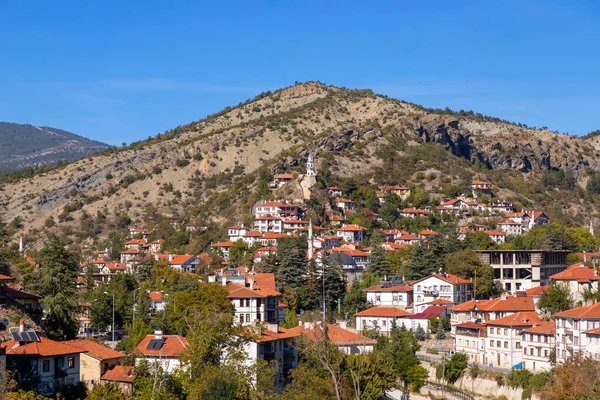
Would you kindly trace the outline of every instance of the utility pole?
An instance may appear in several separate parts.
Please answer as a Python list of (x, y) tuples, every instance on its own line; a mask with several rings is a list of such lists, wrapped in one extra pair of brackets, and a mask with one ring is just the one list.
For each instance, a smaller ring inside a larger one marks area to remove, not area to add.
[(135, 318), (135, 307), (136, 309), (135, 297), (136, 291), (137, 291), (143, 288), (136, 288), (138, 289), (134, 289), (133, 294), (133, 305), (132, 307), (133, 311), (132, 320), (132, 324), (134, 324)]
[(114, 350), (115, 346), (115, 297), (112, 293), (105, 291), (104, 294), (108, 294), (112, 295), (112, 347)]

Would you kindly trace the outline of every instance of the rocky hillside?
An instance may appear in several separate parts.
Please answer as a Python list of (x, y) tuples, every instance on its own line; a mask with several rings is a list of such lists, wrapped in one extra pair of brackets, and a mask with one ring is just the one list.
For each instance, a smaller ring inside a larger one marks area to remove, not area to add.
[(27, 124), (20, 124), (4, 122), (0, 122), (0, 171), (13, 170), (26, 167), (35, 167), (43, 164), (50, 165), (62, 160), (72, 161), (103, 150), (110, 147), (103, 143), (87, 139), (78, 135), (58, 129), (44, 126), (40, 127)]
[[(148, 221), (156, 213), (175, 217), (183, 222), (222, 223), (240, 219), (258, 197), (260, 171), (302, 173), (307, 152), (315, 153), (317, 169), (331, 180), (349, 178), (374, 184), (400, 183), (424, 186), (440, 193), (449, 185), (459, 185), (473, 178), (485, 179), (494, 183), (496, 196), (514, 201), (525, 207), (553, 207), (554, 214), (578, 215), (583, 210), (595, 212), (593, 201), (583, 190), (590, 174), (599, 169), (600, 141), (596, 138), (586, 140), (542, 130), (529, 129), (483, 116), (432, 110), (375, 94), (368, 90), (349, 90), (311, 82), (260, 95), (252, 100), (143, 142), (135, 143), (125, 149), (115, 149), (27, 179), (3, 183), (0, 189), (0, 212), (5, 221), (20, 216), (24, 233), (34, 234), (44, 226), (71, 234), (92, 217), (99, 215), (111, 221), (126, 215), (134, 221)], [(573, 184), (554, 187), (543, 183), (541, 177), (561, 170), (566, 173)], [(279, 197), (295, 197), (293, 185), (274, 194)]]

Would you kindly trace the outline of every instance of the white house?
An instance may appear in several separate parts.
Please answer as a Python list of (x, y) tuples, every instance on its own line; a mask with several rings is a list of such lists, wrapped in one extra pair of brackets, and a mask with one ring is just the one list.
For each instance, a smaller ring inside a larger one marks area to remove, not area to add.
[(360, 242), (365, 239), (366, 235), (366, 228), (353, 224), (343, 226), (336, 231), (337, 236), (349, 242)]
[(597, 273), (596, 268), (587, 266), (582, 263), (578, 263), (571, 266), (566, 270), (550, 276), (550, 281), (556, 282), (568, 288), (571, 294), (572, 300), (577, 304), (584, 304), (584, 294), (587, 292), (594, 292), (598, 290), (598, 282), (600, 278)]
[(511, 202), (503, 200), (497, 200), (491, 205), (492, 212), (497, 213), (506, 213), (513, 212), (514, 210), (514, 204)]
[(555, 335), (556, 331), (555, 322), (551, 321), (544, 321), (538, 325), (524, 330), (522, 333), (523, 359), (522, 357), (523, 367), (534, 372), (551, 370), (552, 366), (549, 358), (550, 354), (556, 345), (555, 340)]
[(541, 324), (543, 321), (536, 312), (519, 312), (508, 316), (496, 319), (487, 323), (488, 331), (487, 363), (492, 364), (496, 367), (509, 368), (517, 367), (522, 362), (523, 354), (522, 334), (524, 330)]
[(170, 267), (178, 271), (185, 272), (195, 273), (197, 265), (199, 264), (199, 260), (197, 256), (193, 255), (177, 255), (169, 254), (168, 259), (168, 263)]
[(445, 272), (432, 274), (413, 283), (413, 288), (414, 306), (416, 307), (421, 304), (431, 302), (437, 299), (444, 299), (456, 304), (471, 300), (472, 296), (472, 285), (470, 281)]
[(505, 234), (502, 232), (494, 230), (486, 230), (485, 233), (487, 233), (492, 241), (497, 244), (501, 244), (505, 243)]
[(180, 357), (185, 350), (188, 349), (189, 345), (186, 338), (178, 335), (163, 335), (161, 331), (156, 331), (154, 334), (145, 336), (133, 352), (136, 356), (135, 364), (139, 365), (142, 361), (146, 361), (151, 368), (160, 367), (167, 373), (171, 374), (180, 369), (186, 370), (187, 366), (183, 364)]
[(588, 351), (588, 333), (591, 339), (597, 337), (596, 333), (600, 327), (600, 302), (589, 306), (585, 306), (568, 310), (555, 314), (556, 332), (556, 357), (557, 363), (561, 363), (570, 358), (576, 353), (595, 353), (595, 351), (600, 350), (597, 345), (591, 342), (591, 347)]
[(264, 233), (270, 232), (279, 233), (283, 232), (283, 222), (281, 218), (277, 217), (269, 216), (266, 215), (255, 218), (253, 225), (255, 230)]
[(354, 202), (349, 199), (339, 198), (334, 199), (335, 207), (341, 210), (354, 210)]
[(375, 306), (391, 306), (405, 308), (413, 303), (413, 287), (404, 282), (390, 281), (381, 281), (379, 285), (372, 286), (363, 290), (366, 292), (368, 302)]
[(506, 219), (497, 224), (498, 229), (502, 232), (509, 236), (515, 236), (522, 235), (523, 233), (523, 227), (521, 223), (513, 221), (513, 220)]
[(470, 362), (474, 362), (484, 364), (486, 363), (486, 351), (487, 329), (486, 325), (469, 321), (460, 323), (455, 326), (454, 342), (455, 346), (454, 348), (455, 352), (461, 352), (467, 354)]
[(356, 324), (357, 329), (362, 331), (375, 330), (382, 334), (389, 335), (394, 325), (398, 327), (402, 326), (409, 327), (411, 326), (411, 322), (410, 318), (414, 315), (412, 313), (400, 308), (391, 306), (376, 306), (355, 314)]
[(236, 225), (228, 227), (228, 236), (230, 241), (235, 242), (241, 239), (243, 239), (244, 235), (250, 230), (241, 223), (239, 223)]
[(153, 311), (160, 312), (165, 310), (166, 304), (163, 295), (160, 291), (152, 291), (148, 293), (150, 301), (150, 305)]
[(34, 387), (35, 391), (43, 395), (53, 395), (59, 386), (67, 384), (73, 385), (80, 382), (80, 354), (86, 351), (63, 342), (59, 342), (43, 337), (39, 337), (35, 331), (25, 329), (23, 321), (21, 321), (20, 327), (10, 331), (13, 339), (4, 342), (0, 345), (6, 352), (6, 368), (9, 370), (17, 368), (15, 378), (19, 381), (19, 368), (23, 368), (24, 363), (30, 363), (32, 369), (37, 376), (38, 380)]
[(250, 231), (245, 234), (243, 239), (242, 240), (249, 246), (247, 247), (251, 247), (256, 243), (260, 243), (262, 244), (263, 233), (259, 231)]
[(313, 239), (313, 245), (315, 249), (331, 249), (340, 246), (341, 242), (341, 238), (337, 236), (327, 235), (321, 235), (323, 236), (318, 236)]
[(255, 205), (254, 209), (255, 218), (259, 218), (265, 216), (271, 216), (281, 218), (298, 218), (300, 213), (299, 206), (295, 204), (283, 201), (266, 201)]
[(432, 212), (428, 210), (409, 208), (404, 208), (400, 213), (401, 216), (405, 218), (426, 217), (428, 217), (431, 213)]
[(278, 309), (280, 292), (275, 289), (275, 277), (273, 273), (249, 273), (242, 275), (237, 273), (231, 274), (228, 270), (227, 273), (215, 277), (227, 290), (228, 296), (235, 308), (235, 321), (239, 324), (245, 326), (254, 325), (261, 322), (278, 323), (279, 319), (279, 311)]
[(335, 186), (329, 186), (327, 189), (328, 194), (336, 198), (343, 196), (343, 189)]

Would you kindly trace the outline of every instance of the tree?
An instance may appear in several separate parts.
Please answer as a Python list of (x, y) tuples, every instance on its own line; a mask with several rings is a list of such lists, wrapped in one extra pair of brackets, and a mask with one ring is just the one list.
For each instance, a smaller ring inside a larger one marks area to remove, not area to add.
[(460, 379), (463, 375), (468, 365), (468, 356), (464, 353), (455, 353), (445, 364), (441, 364), (436, 367), (436, 375), (440, 376), (441, 378), (446, 380), (449, 384), (453, 384)]
[(228, 400), (237, 398), (238, 386), (237, 382), (229, 377), (221, 376), (214, 376), (208, 383), (207, 387), (202, 391), (201, 398), (203, 400)]
[(343, 274), (341, 257), (338, 252), (336, 254), (328, 265), (324, 261), (323, 265), (324, 271), (324, 279), (319, 280), (320, 288), (320, 293), (323, 293), (323, 284), (325, 288), (325, 303), (328, 311), (326, 315), (330, 320), (332, 317), (332, 312), (335, 308), (336, 303), (342, 300), (346, 292), (346, 285)]
[[(407, 279), (420, 279), (444, 268), (445, 266), (443, 255), (443, 251), (436, 245), (432, 246), (426, 246), (421, 244), (421, 245), (416, 246), (410, 257), (409, 261), (406, 267)], [(432, 240), (430, 244), (441, 243)]]
[(86, 400), (126, 400), (129, 396), (125, 395), (119, 386), (113, 383), (106, 383), (94, 386), (93, 390), (87, 395)]
[(600, 362), (589, 357), (584, 357), (581, 353), (577, 353), (573, 357), (568, 359), (563, 363), (556, 366), (554, 376), (549, 380), (541, 391), (539, 398), (549, 400), (596, 400), (600, 398)]
[(412, 207), (420, 208), (424, 207), (429, 204), (430, 198), (430, 192), (419, 186), (414, 188), (411, 192), (410, 196), (408, 198), (408, 202), (414, 206)]
[(499, 294), (499, 290), (494, 281), (493, 269), (488, 265), (483, 264), (478, 254), (471, 249), (464, 249), (453, 253), (447, 254), (445, 258), (446, 264), (446, 272), (456, 275), (465, 279), (473, 280), (474, 288), (476, 291), (475, 295), (479, 298), (488, 298), (493, 297)]
[(368, 308), (371, 306), (367, 300), (366, 293), (363, 289), (357, 277), (352, 284), (350, 291), (345, 294), (344, 301), (344, 309), (347, 316), (349, 316), (351, 321), (354, 322), (354, 314), (355, 314)]
[(233, 265), (237, 265), (244, 261), (245, 254), (248, 250), (248, 244), (241, 239), (232, 244), (229, 254), (230, 261)]
[(422, 326), (420, 325), (419, 324), (415, 331), (414, 335), (417, 340), (422, 341), (426, 339), (427, 337), (426, 333)]
[(77, 325), (74, 316), (78, 308), (76, 297), (76, 282), (78, 271), (78, 262), (76, 257), (65, 249), (66, 243), (57, 237), (52, 237), (40, 253), (40, 275), (38, 291), (44, 298), (46, 317), (45, 329), (49, 337), (56, 340), (73, 339), (77, 333)]
[(410, 257), (413, 250), (413, 246), (406, 246), (394, 251), (387, 252), (387, 256), (390, 273), (400, 276), (404, 276), (406, 273), (405, 269)]
[(436, 335), (436, 339), (441, 340), (445, 339), (446, 337), (445, 330), (443, 324), (440, 323), (437, 328)]
[(299, 287), (302, 281), (306, 270), (305, 257), (305, 249), (301, 240), (297, 238), (285, 238), (280, 240), (278, 244), (277, 255), (279, 262), (277, 280), (277, 284), (280, 289), (287, 286), (296, 289)]
[(563, 225), (557, 223), (553, 223), (543, 227), (545, 231), (546, 240), (545, 238), (543, 247), (548, 249), (557, 250), (570, 250), (572, 251), (576, 249), (577, 243), (571, 232)]
[(291, 383), (285, 387), (281, 397), (285, 400), (303, 400), (326, 399), (334, 399), (336, 396), (331, 378), (321, 373), (318, 368), (311, 368), (311, 366), (305, 363), (300, 363), (300, 365), (291, 372)]
[(416, 352), (420, 347), (416, 339), (410, 331), (406, 330), (403, 326), (399, 328), (395, 326), (393, 326), (389, 337), (382, 336), (378, 338), (378, 342), (374, 351), (379, 354), (391, 364), (394, 377), (403, 383), (403, 387), (409, 387), (416, 384), (418, 385), (421, 380), (422, 376), (413, 374), (415, 367), (419, 366), (419, 361), (416, 356)]
[(375, 247), (371, 252), (371, 261), (369, 265), (368, 270), (371, 274), (376, 276), (380, 278), (390, 275), (390, 268), (387, 256), (385, 251), (379, 247)]
[(573, 303), (570, 291), (567, 287), (559, 283), (552, 281), (549, 287), (543, 291), (537, 303), (537, 307), (545, 313), (552, 315), (559, 312), (572, 308)]
[(471, 231), (466, 234), (464, 242), (465, 247), (478, 250), (486, 250), (490, 249), (494, 247), (494, 242), (491, 240), (490, 235), (485, 232), (479, 231)]

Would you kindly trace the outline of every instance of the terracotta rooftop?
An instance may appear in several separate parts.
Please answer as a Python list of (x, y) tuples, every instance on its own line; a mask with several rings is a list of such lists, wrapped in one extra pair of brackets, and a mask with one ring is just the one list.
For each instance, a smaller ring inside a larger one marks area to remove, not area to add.
[(381, 285), (376, 285), (368, 288), (363, 289), (363, 291), (372, 291), (393, 292), (395, 291), (400, 292), (406, 292), (413, 291), (413, 287), (406, 285), (401, 285), (385, 287), (381, 287)]
[(85, 339), (79, 340), (74, 340), (63, 342), (69, 345), (76, 347), (82, 350), (87, 354), (99, 360), (106, 360), (125, 357), (126, 354), (112, 349), (94, 341)]
[(550, 276), (549, 279), (554, 280), (574, 280), (580, 282), (585, 282), (596, 281), (600, 280), (600, 278), (597, 274), (595, 268), (587, 267), (582, 263), (578, 263), (571, 266), (567, 269), (563, 271), (556, 274)]
[(170, 265), (182, 265), (184, 264), (194, 257), (193, 255), (173, 255), (172, 259), (169, 262)]
[(102, 374), (101, 380), (106, 381), (132, 383), (135, 377), (134, 370), (134, 366), (128, 366), (116, 365), (113, 369), (109, 370), (103, 375)]
[(152, 301), (161, 301), (163, 300), (163, 296), (161, 292), (159, 291), (152, 291), (150, 292), (149, 293), (149, 299)]
[(532, 326), (536, 326), (542, 323), (543, 321), (538, 314), (534, 311), (523, 311), (525, 312), (520, 312), (497, 319), (488, 321), (487, 324), (490, 325), (496, 325), (513, 327)]
[(232, 241), (226, 241), (222, 242), (218, 242), (210, 245), (212, 246), (210, 247), (232, 247), (233, 243)]
[(540, 334), (553, 335), (556, 333), (556, 329), (555, 322), (553, 321), (543, 321), (538, 325), (524, 330), (523, 333), (531, 333)]
[[(333, 344), (338, 346), (351, 345), (374, 345), (378, 341), (336, 326), (331, 324), (327, 324), (327, 335), (329, 339)], [(289, 329), (288, 332), (291, 332), (301, 334), (311, 340), (320, 339), (322, 338), (322, 330), (319, 324), (315, 324), (313, 328), (306, 328), (302, 325)]]
[(6, 355), (23, 355), (47, 357), (51, 356), (73, 354), (82, 353), (86, 351), (77, 347), (70, 345), (65, 342), (58, 342), (41, 336), (39, 342), (31, 342), (20, 346), (15, 340), (10, 340), (2, 343), (1, 347), (6, 348)]
[(260, 336), (254, 334), (250, 334), (250, 338), (257, 343), (261, 343), (279, 340), (297, 337), (300, 336), (300, 333), (287, 329), (278, 326), (278, 332), (274, 332), (270, 330), (266, 329), (262, 329)]
[(176, 335), (161, 335), (164, 342), (160, 349), (156, 350), (148, 350), (147, 348), (150, 341), (156, 338), (155, 334), (145, 336), (136, 348), (134, 352), (140, 352), (145, 356), (156, 357), (154, 356), (165, 357), (176, 357), (185, 351), (189, 345), (186, 338)]
[(451, 305), (455, 304), (455, 303), (449, 300), (439, 298), (432, 301), (425, 303), (419, 304), (422, 305), (424, 304), (429, 305)]
[(535, 306), (533, 296), (525, 296), (521, 297), (517, 296), (506, 296), (506, 298), (499, 297), (491, 300), (471, 300), (449, 308), (450, 311), (461, 312), (471, 311), (476, 308), (480, 311), (485, 311), (489, 312), (494, 311), (500, 311), (505, 312), (510, 311), (514, 312), (523, 311), (535, 311)]
[(366, 231), (366, 228), (363, 227), (355, 224), (350, 224), (337, 229), (337, 231)]
[(581, 307), (568, 310), (555, 314), (555, 317), (560, 317), (578, 319), (600, 319), (600, 303), (595, 303), (595, 304), (588, 306)]
[(355, 316), (362, 317), (401, 317), (412, 316), (412, 313), (396, 307), (388, 306), (375, 306), (363, 311), (356, 313)]
[(411, 317), (414, 319), (425, 319), (429, 320), (430, 318), (435, 316), (438, 317), (448, 309), (444, 306), (428, 306), (423, 312), (415, 314)]
[(474, 322), (469, 321), (458, 324), (454, 327), (458, 328), (475, 329), (487, 329), (486, 325), (482, 324), (478, 324)]
[(541, 295), (548, 287), (549, 286), (540, 286), (532, 288), (526, 290), (526, 294), (529, 296)]
[(457, 275), (445, 273), (443, 274), (438, 273), (434, 273), (417, 281), (417, 283), (423, 281), (432, 277), (434, 277), (449, 283), (454, 284), (468, 284), (472, 282), (468, 280), (457, 276)]

